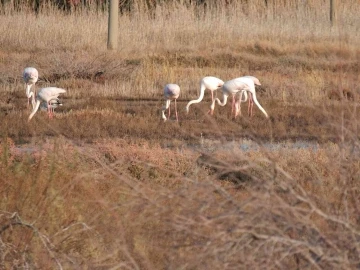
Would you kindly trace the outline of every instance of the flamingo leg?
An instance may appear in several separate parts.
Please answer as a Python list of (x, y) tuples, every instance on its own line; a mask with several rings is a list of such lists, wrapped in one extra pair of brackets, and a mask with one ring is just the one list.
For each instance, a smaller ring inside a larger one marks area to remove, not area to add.
[(239, 103), (235, 103), (235, 108), (236, 106), (235, 110), (236, 108), (235, 113), (235, 118), (240, 114), (241, 116), (241, 97), (238, 102)]
[[(213, 104), (214, 98), (214, 94), (212, 90), (211, 92), (211, 104)], [(214, 108), (210, 108), (210, 111), (209, 109), (208, 114), (213, 115), (214, 110), (212, 109)]]
[(168, 119), (170, 119), (170, 105), (171, 103), (169, 101), (168, 112)]
[(250, 92), (249, 98), (248, 113), (248, 114), (251, 118), (253, 115), (253, 106), (254, 102), (253, 101), (252, 95)]
[(51, 108), (50, 104), (50, 100), (48, 103), (47, 101), (47, 108), (49, 119), (52, 119), (53, 117)]
[(235, 115), (236, 112), (235, 105), (236, 107), (235, 102), (235, 95), (232, 95), (232, 105), (231, 116), (232, 116), (234, 112)]
[(178, 116), (177, 107), (176, 98), (175, 101), (175, 108), (176, 120), (178, 123)]

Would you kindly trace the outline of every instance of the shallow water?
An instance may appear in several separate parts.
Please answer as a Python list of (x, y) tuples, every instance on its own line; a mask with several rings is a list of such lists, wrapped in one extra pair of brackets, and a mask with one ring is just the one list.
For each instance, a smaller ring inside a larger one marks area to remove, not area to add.
[(258, 143), (254, 141), (246, 139), (235, 141), (222, 142), (219, 140), (212, 140), (201, 138), (199, 140), (199, 144), (190, 144), (186, 147), (192, 149), (199, 151), (210, 151), (223, 150), (233, 151), (240, 150), (245, 152), (258, 151), (266, 150), (267, 151), (294, 150), (303, 150), (301, 149), (316, 151), (321, 148), (320, 144), (313, 142), (301, 140), (293, 142), (286, 141), (282, 142), (274, 142)]

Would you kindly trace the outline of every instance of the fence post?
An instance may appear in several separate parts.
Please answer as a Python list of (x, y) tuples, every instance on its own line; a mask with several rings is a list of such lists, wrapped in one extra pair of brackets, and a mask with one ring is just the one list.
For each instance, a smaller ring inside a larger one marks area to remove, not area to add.
[(109, 50), (113, 50), (117, 49), (118, 43), (118, 18), (119, 0), (110, 0), (109, 10), (108, 29), (108, 38), (107, 47)]
[(336, 14), (335, 10), (336, 6), (336, 0), (330, 0), (330, 20), (331, 26), (337, 25), (336, 24)]

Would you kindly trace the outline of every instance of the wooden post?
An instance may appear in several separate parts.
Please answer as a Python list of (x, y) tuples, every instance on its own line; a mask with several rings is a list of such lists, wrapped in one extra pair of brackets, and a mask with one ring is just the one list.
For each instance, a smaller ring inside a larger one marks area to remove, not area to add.
[(336, 14), (335, 10), (336, 6), (336, 0), (330, 0), (330, 20), (331, 26), (335, 26), (336, 24)]
[(108, 29), (108, 38), (107, 47), (109, 50), (113, 50), (117, 49), (118, 43), (118, 18), (119, 0), (110, 0), (109, 10)]

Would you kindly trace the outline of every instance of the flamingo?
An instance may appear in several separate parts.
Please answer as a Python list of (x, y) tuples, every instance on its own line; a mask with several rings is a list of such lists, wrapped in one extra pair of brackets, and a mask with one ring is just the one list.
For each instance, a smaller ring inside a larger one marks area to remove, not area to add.
[[(246, 90), (241, 90), (240, 93), (238, 101), (235, 102), (235, 118), (240, 114), (241, 117), (241, 102), (246, 102), (248, 99), (248, 95)], [(243, 98), (244, 95), (244, 100)], [(249, 101), (250, 103), (250, 100)]]
[[(254, 102), (258, 107), (265, 115), (267, 118), (269, 117), (267, 113), (259, 103), (256, 97), (254, 78), (256, 78), (252, 76), (244, 76), (225, 82), (222, 88), (223, 90), (223, 103), (217, 98), (214, 100), (212, 106), (215, 106), (215, 101), (221, 106), (225, 106), (229, 95), (232, 95), (233, 98), (232, 103), (232, 114), (235, 110), (235, 118), (239, 114), (240, 108), (240, 103), (247, 101), (247, 92), (249, 92), (249, 101)], [(235, 95), (240, 91), (240, 97), (238, 103), (235, 102)], [(252, 115), (252, 104), (251, 106), (251, 117)], [(244, 93), (244, 99), (241, 98)], [(249, 109), (249, 115), (250, 113), (250, 107)]]
[[(240, 114), (241, 116), (241, 102), (245, 102), (248, 100), (249, 100), (248, 107), (248, 114), (249, 116), (253, 116), (253, 103), (252, 96), (250, 93), (250, 98), (248, 99), (247, 91), (243, 90), (240, 92), (240, 96), (239, 99), (235, 104), (235, 117)], [(260, 86), (261, 84), (258, 78), (255, 78), (257, 77), (246, 75), (248, 76), (245, 76), (237, 78), (235, 79), (248, 78), (252, 79), (255, 85), (259, 85)], [(242, 95), (244, 95), (244, 99), (242, 99)]]
[(41, 89), (36, 97), (36, 102), (34, 106), (33, 110), (28, 119), (29, 122), (31, 119), (35, 114), (39, 108), (41, 102), (46, 102), (47, 104), (47, 109), (49, 117), (50, 118), (52, 118), (54, 109), (54, 108), (58, 106), (53, 104), (61, 104), (58, 99), (59, 95), (66, 92), (66, 90), (64, 89), (59, 88), (55, 87), (47, 87)]
[(44, 102), (40, 104), (40, 109), (43, 110), (48, 110), (48, 106), (49, 107), (53, 110), (58, 107), (63, 105), (59, 99), (58, 98), (50, 100), (49, 105), (48, 103), (44, 103)]
[(176, 121), (178, 121), (178, 114), (177, 110), (176, 101), (180, 94), (180, 89), (179, 85), (175, 84), (167, 84), (164, 88), (164, 94), (166, 101), (164, 108), (163, 106), (162, 114), (162, 118), (165, 122), (167, 119), (167, 118), (165, 115), (165, 110), (169, 109), (168, 110), (168, 118), (170, 118), (170, 104), (173, 99), (175, 103), (175, 107)]
[(192, 104), (201, 102), (204, 96), (204, 93), (206, 89), (210, 90), (211, 92), (212, 101), (209, 112), (212, 115), (214, 111), (214, 105), (215, 107), (214, 98), (214, 91), (222, 87), (224, 83), (221, 79), (215, 77), (209, 76), (202, 78), (200, 82), (200, 94), (199, 98), (195, 100), (191, 100), (186, 106), (186, 111), (188, 114), (190, 105)]
[(26, 95), (28, 99), (28, 106), (29, 104), (30, 99), (32, 96), (32, 105), (34, 108), (35, 102), (35, 96), (36, 92), (31, 92), (31, 88), (33, 84), (34, 86), (38, 79), (38, 72), (36, 68), (32, 67), (28, 67), (24, 69), (23, 75), (23, 79), (26, 85)]

